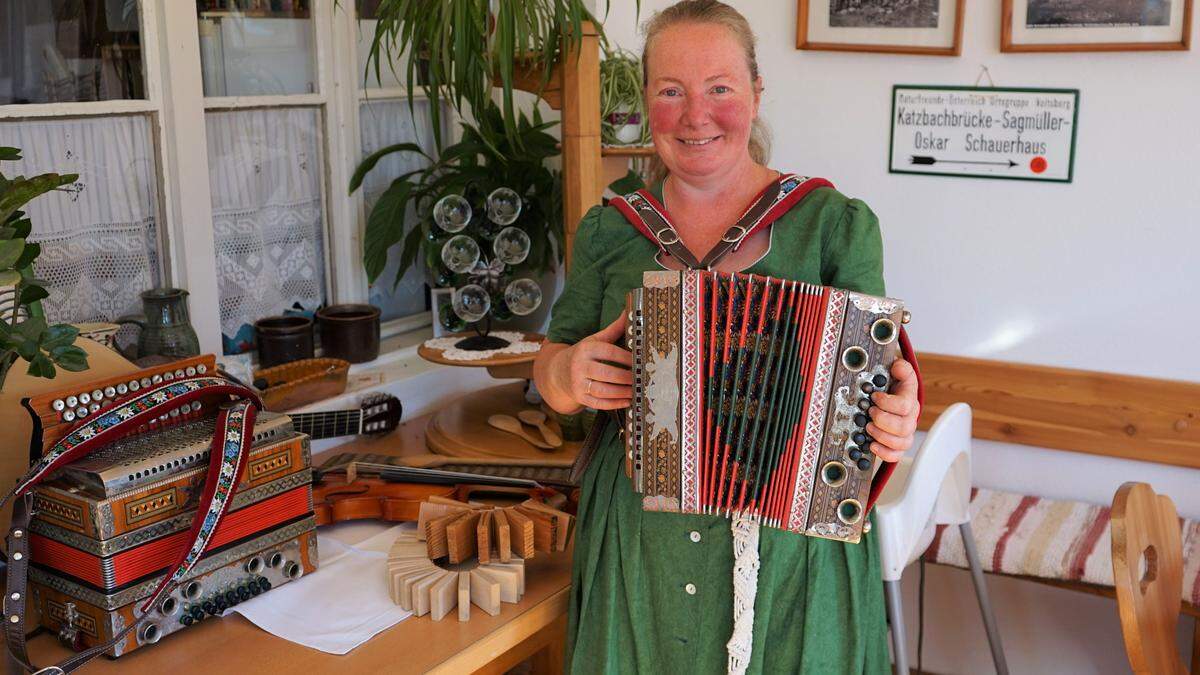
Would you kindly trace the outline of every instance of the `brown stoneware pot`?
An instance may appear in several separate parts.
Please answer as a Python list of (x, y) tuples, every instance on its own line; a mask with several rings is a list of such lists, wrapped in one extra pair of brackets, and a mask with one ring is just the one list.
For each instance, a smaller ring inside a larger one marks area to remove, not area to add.
[(259, 367), (266, 368), (302, 359), (312, 359), (314, 354), (313, 320), (305, 316), (273, 316), (260, 319), (254, 324), (256, 344), (259, 355)]
[(355, 364), (373, 360), (378, 357), (380, 346), (380, 318), (381, 310), (377, 307), (365, 304), (340, 304), (326, 307), (317, 311), (316, 316), (324, 357), (343, 359)]

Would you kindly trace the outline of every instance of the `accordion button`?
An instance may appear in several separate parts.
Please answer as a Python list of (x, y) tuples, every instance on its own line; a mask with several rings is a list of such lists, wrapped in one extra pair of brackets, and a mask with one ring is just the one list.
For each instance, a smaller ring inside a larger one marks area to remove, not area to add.
[(63, 413), (62, 418), (65, 422), (71, 422), (75, 420), (75, 415), (73, 411), (69, 410)]
[(65, 401), (59, 399), (53, 401), (52, 405), (52, 409), (55, 411), (60, 412), (64, 410), (66, 406)]
[(174, 373), (175, 378), (178, 379), (185, 377), (185, 371), (182, 369), (177, 369)]
[(101, 404), (93, 402), (89, 407), (89, 411), (92, 413), (98, 412), (101, 408)]
[(175, 378), (174, 377), (173, 373), (169, 372), (163, 374), (162, 379), (165, 381), (171, 381)]
[(129, 382), (127, 386), (129, 391), (134, 392), (138, 391), (141, 386), (138, 380), (134, 380)]
[(207, 368), (204, 364), (200, 364), (195, 367), (198, 374), (205, 374), (207, 370)]
[(92, 396), (88, 393), (84, 392), (79, 395), (78, 401), (82, 405), (86, 405), (92, 402)]
[[(118, 392), (117, 388), (110, 385), (104, 388), (104, 395), (109, 398), (112, 398), (116, 396)], [(125, 393), (123, 390), (121, 393)]]
[(875, 389), (872, 383), (866, 382), (861, 385), (861, 390), (866, 394), (871, 394)]
[(196, 367), (188, 366), (185, 371), (186, 376), (191, 377), (196, 375), (197, 371)]
[(697, 591), (697, 587), (692, 583), (688, 583), (685, 587), (685, 592), (690, 595), (695, 595)]
[(868, 419), (865, 414), (860, 413), (855, 415), (853, 419), (855, 425), (861, 428), (866, 426)]
[(105, 396), (104, 390), (99, 389), (95, 389), (91, 394), (93, 401), (98, 401), (102, 400)]
[(857, 465), (859, 469), (865, 471), (870, 469), (872, 465), (872, 461), (868, 458), (864, 457), (857, 461)]
[(81, 406), (75, 410), (76, 418), (81, 418), (86, 417), (89, 413), (88, 409)]
[(852, 435), (852, 439), (854, 443), (860, 446), (866, 442), (867, 438), (865, 434), (861, 432), (856, 432)]
[(151, 377), (151, 383), (155, 384), (159, 384), (163, 382), (163, 378), (161, 374), (156, 374)]
[(856, 447), (853, 447), (849, 450), (848, 455), (851, 460), (857, 461), (862, 457), (862, 453), (860, 449)]
[(882, 388), (886, 386), (888, 382), (888, 377), (882, 374), (877, 374), (872, 378), (872, 382), (876, 388)]
[(153, 382), (150, 377), (144, 377), (140, 379), (140, 384), (143, 388), (151, 386)]
[(859, 409), (865, 411), (869, 409), (872, 404), (870, 398), (864, 397), (858, 401), (857, 405)]
[(66, 406), (71, 408), (75, 408), (79, 403), (79, 399), (75, 396), (69, 396), (66, 400)]
[(179, 621), (182, 625), (187, 626), (191, 625), (194, 621), (192, 617), (187, 614), (185, 614), (180, 617)]
[(689, 535), (690, 540), (695, 543), (699, 543), (702, 538), (701, 533), (697, 531), (691, 531)]

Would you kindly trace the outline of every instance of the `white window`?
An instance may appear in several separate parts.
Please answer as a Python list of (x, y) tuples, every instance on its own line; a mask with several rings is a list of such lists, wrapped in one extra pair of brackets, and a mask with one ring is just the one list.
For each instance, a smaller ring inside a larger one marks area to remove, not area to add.
[(387, 334), (429, 323), (424, 269), (410, 269), (393, 291), (396, 260), (370, 289), (362, 267), (362, 232), (368, 207), (398, 174), (420, 166), (415, 158), (396, 156), (380, 163), (357, 194), (347, 195), (348, 178), (364, 155), (387, 144), (413, 140), (432, 150), (428, 103), (419, 99), (411, 116), (406, 91), (385, 66), (383, 84), (364, 79), (365, 54), (374, 32), (372, 0), (360, 1), (365, 19), (357, 19), (355, 2), (315, 0), (5, 0), (0, 3), (0, 144), (23, 148), (21, 164), (0, 166), (5, 173), (80, 173), (72, 189), (40, 198), (29, 209), (43, 252), (35, 271), (50, 282), (51, 298), (44, 303), (52, 321), (108, 320), (140, 310), (139, 292), (159, 285), (188, 288), (192, 318), (204, 351), (236, 351), (243, 348), (255, 319), (289, 310), (311, 311), (324, 303), (370, 301), (383, 307)]

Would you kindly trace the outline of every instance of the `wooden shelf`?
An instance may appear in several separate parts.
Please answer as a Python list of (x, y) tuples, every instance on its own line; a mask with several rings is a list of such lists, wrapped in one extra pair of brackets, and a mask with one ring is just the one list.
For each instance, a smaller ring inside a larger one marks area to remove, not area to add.
[(651, 146), (601, 146), (601, 157), (652, 157), (657, 154), (655, 147)]

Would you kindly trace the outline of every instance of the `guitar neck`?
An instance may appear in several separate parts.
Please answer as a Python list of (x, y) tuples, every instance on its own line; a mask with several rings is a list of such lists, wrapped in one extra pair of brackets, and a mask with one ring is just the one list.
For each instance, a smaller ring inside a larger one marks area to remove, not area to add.
[(302, 413), (294, 413), (290, 414), (295, 430), (307, 434), (314, 440), (350, 435), (356, 435), (361, 432), (362, 420), (362, 410), (343, 410), (337, 411)]

